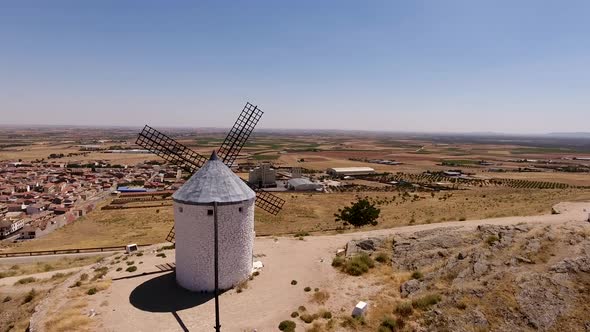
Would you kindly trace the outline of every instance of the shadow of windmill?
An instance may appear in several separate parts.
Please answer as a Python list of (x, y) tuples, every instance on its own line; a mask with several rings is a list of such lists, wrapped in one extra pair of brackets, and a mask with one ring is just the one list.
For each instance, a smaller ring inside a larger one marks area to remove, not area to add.
[(214, 298), (214, 293), (206, 293), (192, 292), (184, 289), (177, 284), (175, 278), (175, 273), (171, 272), (148, 280), (136, 287), (131, 293), (129, 297), (129, 302), (136, 308), (143, 311), (158, 313), (171, 313), (184, 331), (188, 331), (188, 329), (177, 314), (177, 311), (193, 308), (203, 304)]

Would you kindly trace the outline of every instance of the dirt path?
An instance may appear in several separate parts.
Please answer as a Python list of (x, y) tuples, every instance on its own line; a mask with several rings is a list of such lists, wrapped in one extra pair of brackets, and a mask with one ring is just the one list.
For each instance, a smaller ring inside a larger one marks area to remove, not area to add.
[[(310, 294), (302, 289), (307, 286), (329, 291), (332, 295), (330, 299), (324, 306), (335, 313), (346, 313), (353, 307), (355, 302), (369, 296), (373, 290), (370, 285), (365, 285), (353, 277), (344, 276), (331, 267), (331, 260), (336, 250), (344, 247), (349, 240), (373, 236), (392, 235), (448, 227), (459, 227), (468, 230), (483, 224), (505, 225), (523, 223), (583, 223), (590, 212), (590, 203), (559, 203), (555, 208), (560, 214), (525, 217), (514, 217), (418, 225), (389, 229), (344, 234), (306, 237), (304, 241), (291, 238), (257, 238), (255, 244), (255, 254), (265, 265), (260, 275), (248, 283), (248, 288), (241, 293), (231, 290), (220, 296), (220, 302), (222, 327), (226, 331), (275, 331), (280, 321), (290, 318), (290, 313), (303, 304), (311, 311), (316, 310), (318, 306), (310, 303)], [(113, 281), (111, 288), (100, 295), (100, 299), (108, 302), (107, 306), (99, 309), (98, 322), (101, 331), (210, 331), (214, 324), (214, 301), (197, 294), (182, 295), (175, 287), (172, 275), (168, 273), (158, 273)], [(154, 264), (174, 261), (173, 251), (167, 251), (167, 258), (163, 260), (147, 255), (137, 273), (148, 273), (158, 271)], [(297, 331), (303, 331), (303, 323), (297, 318)], [(297, 285), (291, 286), (291, 280), (298, 280)], [(131, 276), (123, 271), (120, 276)]]

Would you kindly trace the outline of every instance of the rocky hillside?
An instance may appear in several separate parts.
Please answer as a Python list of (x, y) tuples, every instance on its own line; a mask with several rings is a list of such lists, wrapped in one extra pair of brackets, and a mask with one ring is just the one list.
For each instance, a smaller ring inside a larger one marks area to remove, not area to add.
[(521, 225), (507, 226), (481, 225), (474, 231), (465, 231), (458, 228), (443, 228), (395, 236), (393, 243), (392, 264), (395, 272), (413, 272), (412, 278), (400, 284), (400, 295), (402, 299), (418, 299), (430, 294), (440, 295), (440, 301), (419, 314), (413, 314), (406, 317), (406, 329), (437, 331), (590, 331), (590, 233), (590, 224), (572, 223), (560, 225), (542, 226)]

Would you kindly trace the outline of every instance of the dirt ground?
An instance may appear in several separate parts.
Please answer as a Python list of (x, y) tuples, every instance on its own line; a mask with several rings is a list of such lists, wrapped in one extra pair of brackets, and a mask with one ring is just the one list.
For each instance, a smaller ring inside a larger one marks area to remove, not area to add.
[[(505, 225), (523, 223), (584, 223), (590, 209), (590, 203), (579, 202), (575, 203), (561, 203), (555, 207), (561, 214), (524, 217), (512, 217), (408, 226), (397, 228), (345, 234), (313, 236), (299, 240), (291, 237), (257, 238), (255, 244), (255, 256), (265, 264), (261, 273), (247, 284), (247, 288), (239, 293), (234, 289), (221, 294), (220, 301), (222, 327), (227, 331), (274, 331), (282, 320), (291, 319), (290, 314), (303, 304), (309, 312), (315, 312), (321, 308), (331, 311), (336, 318), (349, 316), (356, 301), (369, 299), (377, 292), (382, 291), (382, 284), (342, 274), (330, 265), (335, 252), (350, 240), (372, 236), (397, 234), (446, 227), (461, 227), (466, 230), (473, 229), (480, 224)], [(97, 312), (90, 329), (104, 331), (207, 331), (214, 326), (214, 303), (209, 296), (184, 292), (175, 286), (173, 275), (169, 272), (162, 272), (154, 265), (174, 261), (173, 250), (164, 250), (165, 258), (157, 257), (155, 251), (147, 251), (140, 257), (129, 257), (138, 267), (137, 272), (113, 271), (107, 275), (113, 280), (111, 287), (89, 298), (89, 306)], [(330, 298), (322, 305), (312, 302), (312, 295), (303, 290), (307, 286), (328, 292)], [(124, 260), (108, 267), (126, 267)], [(302, 327), (307, 325), (297, 319), (298, 331), (303, 331)], [(296, 280), (298, 285), (291, 285), (291, 280)]]

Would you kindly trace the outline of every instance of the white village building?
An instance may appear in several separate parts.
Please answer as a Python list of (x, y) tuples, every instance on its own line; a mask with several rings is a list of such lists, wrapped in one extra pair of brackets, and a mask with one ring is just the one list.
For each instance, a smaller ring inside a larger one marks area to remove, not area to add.
[(181, 287), (193, 291), (214, 291), (214, 202), (217, 202), (219, 251), (219, 289), (228, 289), (247, 279), (252, 272), (253, 262), (254, 224), (254, 206), (256, 194), (213, 153), (209, 161), (173, 194), (174, 206), (176, 253), (176, 280)]

